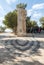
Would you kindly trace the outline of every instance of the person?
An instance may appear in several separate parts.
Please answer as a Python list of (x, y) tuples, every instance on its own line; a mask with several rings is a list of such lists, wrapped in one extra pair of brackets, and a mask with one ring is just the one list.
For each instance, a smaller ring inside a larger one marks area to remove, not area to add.
[(39, 27), (38, 32), (39, 34), (41, 31)]
[(32, 26), (30, 30), (32, 34), (33, 31)]

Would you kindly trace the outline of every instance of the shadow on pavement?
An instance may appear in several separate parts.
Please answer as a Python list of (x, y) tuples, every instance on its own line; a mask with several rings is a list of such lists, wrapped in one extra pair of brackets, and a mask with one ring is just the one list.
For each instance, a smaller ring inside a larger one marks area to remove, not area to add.
[[(23, 60), (24, 61), (20, 61), (17, 63), (19, 64), (15, 63), (15, 59), (16, 61), (17, 57), (21, 57), (20, 58), (23, 56), (24, 57), (29, 57), (34, 54), (34, 55), (41, 56), (41, 54), (39, 50), (40, 46), (40, 42), (39, 44), (36, 40), (36, 43), (35, 41), (21, 40), (17, 40), (19, 39), (15, 40), (4, 40), (0, 41), (0, 46), (3, 46), (4, 44), (4, 48), (0, 48), (0, 64), (2, 64), (6, 65), (7, 62), (8, 65), (40, 65), (38, 64), (42, 65), (44, 64), (42, 64), (37, 61), (32, 62), (28, 62)], [(25, 54), (23, 53), (26, 52)], [(13, 60), (14, 60), (14, 61), (13, 62)], [(9, 63), (10, 63), (11, 64), (9, 64)]]
[(21, 61), (13, 65), (44, 65), (44, 64), (39, 63), (41, 62), (36, 61), (30, 62), (25, 61)]

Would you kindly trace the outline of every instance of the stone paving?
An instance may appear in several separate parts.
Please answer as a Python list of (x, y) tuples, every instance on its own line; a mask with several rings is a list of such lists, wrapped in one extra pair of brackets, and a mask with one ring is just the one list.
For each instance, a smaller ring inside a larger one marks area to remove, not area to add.
[(44, 65), (44, 40), (43, 42), (40, 40), (37, 39), (39, 38), (29, 37), (2, 37), (4, 38), (0, 38), (0, 65)]

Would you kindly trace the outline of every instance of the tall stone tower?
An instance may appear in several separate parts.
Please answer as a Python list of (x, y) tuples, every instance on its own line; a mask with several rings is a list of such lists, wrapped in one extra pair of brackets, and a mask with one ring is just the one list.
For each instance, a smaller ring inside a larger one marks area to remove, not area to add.
[(22, 36), (26, 35), (26, 10), (23, 8), (17, 8), (18, 19), (17, 20), (17, 34), (18, 36)]

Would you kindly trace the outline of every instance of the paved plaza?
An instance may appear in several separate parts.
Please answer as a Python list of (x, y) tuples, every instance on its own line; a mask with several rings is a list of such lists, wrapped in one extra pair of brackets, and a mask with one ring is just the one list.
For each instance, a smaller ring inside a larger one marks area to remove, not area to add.
[(44, 65), (44, 37), (40, 37), (44, 35), (39, 36), (41, 35), (37, 34), (40, 35), (36, 37), (34, 34), (30, 34), (29, 36), (29, 33), (27, 37), (18, 37), (13, 34), (7, 33), (1, 33), (0, 36), (0, 65)]

